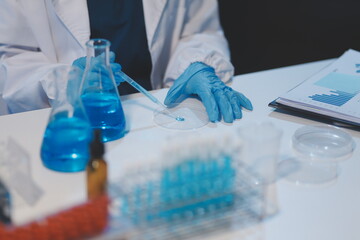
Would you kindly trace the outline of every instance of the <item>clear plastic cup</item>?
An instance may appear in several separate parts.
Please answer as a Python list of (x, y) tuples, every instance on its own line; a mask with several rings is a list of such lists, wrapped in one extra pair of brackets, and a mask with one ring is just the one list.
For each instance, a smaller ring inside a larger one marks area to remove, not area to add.
[(238, 132), (239, 136), (243, 142), (242, 154), (242, 161), (254, 171), (259, 177), (259, 181), (264, 184), (270, 184), (276, 181), (277, 177), (277, 168), (279, 153), (280, 142), (282, 135), (282, 131), (276, 127), (270, 122), (255, 122), (241, 127)]
[(350, 135), (339, 128), (329, 125), (325, 125), (321, 126), (304, 126), (296, 130), (292, 138), (292, 143), (293, 149), (297, 156), (297, 161), (299, 161), (299, 170), (287, 176), (287, 180), (300, 185), (321, 184), (331, 182), (337, 179), (338, 173), (338, 162), (345, 160), (350, 157), (355, 147), (355, 143)]

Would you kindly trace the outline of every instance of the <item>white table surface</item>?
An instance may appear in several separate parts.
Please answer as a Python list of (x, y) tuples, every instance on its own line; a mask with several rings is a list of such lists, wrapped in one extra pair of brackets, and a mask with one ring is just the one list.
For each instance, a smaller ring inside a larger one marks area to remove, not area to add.
[[(282, 179), (276, 183), (277, 201), (279, 212), (273, 217), (267, 220), (257, 228), (257, 239), (262, 240), (353, 240), (360, 239), (360, 189), (358, 185), (360, 181), (360, 158), (359, 148), (356, 148), (352, 157), (339, 164), (340, 173), (336, 181), (327, 185), (299, 186)], [(28, 206), (24, 203), (18, 202), (13, 214), (14, 221), (19, 224), (25, 223), (29, 221), (81, 202), (85, 200), (85, 176), (83, 172), (77, 173), (59, 173), (47, 169), (42, 165), (39, 154), (43, 134), (49, 117), (50, 109), (39, 110), (10, 115), (0, 116), (0, 139), (5, 139), (9, 136), (18, 142), (31, 155), (31, 169), (34, 180), (45, 192), (35, 206)], [(231, 124), (222, 123), (211, 123), (195, 131), (203, 132), (220, 131), (233, 131), (237, 128), (252, 121), (270, 121), (283, 130), (280, 154), (288, 156), (293, 155), (291, 144), (291, 137), (295, 130), (304, 125), (321, 125), (321, 123), (302, 118), (275, 112), (267, 104), (274, 99), (321, 69), (333, 61), (332, 59), (236, 76), (232, 84), (233, 88), (245, 94), (253, 102), (254, 111), (243, 111), (243, 118)], [(121, 171), (121, 165), (123, 161), (135, 161), (144, 157), (148, 157), (160, 150), (167, 137), (177, 135), (181, 132), (160, 128), (153, 123), (153, 110), (157, 107), (146, 98), (139, 94), (133, 94), (122, 98), (129, 132), (124, 138), (106, 144), (107, 153), (106, 157), (109, 165), (109, 178), (114, 179)], [(352, 135), (357, 145), (360, 146), (360, 132), (347, 129), (342, 129)], [(168, 90), (164, 89), (153, 92), (159, 99), (163, 100)], [(233, 235), (230, 239), (239, 239)]]

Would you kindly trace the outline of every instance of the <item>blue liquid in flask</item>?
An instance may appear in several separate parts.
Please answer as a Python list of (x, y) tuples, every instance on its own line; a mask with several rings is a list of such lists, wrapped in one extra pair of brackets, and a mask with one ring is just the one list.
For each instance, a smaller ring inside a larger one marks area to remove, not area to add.
[(87, 164), (89, 157), (89, 144), (92, 138), (91, 128), (88, 122), (82, 119), (75, 117), (69, 118), (61, 118), (55, 119), (49, 123), (45, 131), (45, 132), (41, 149), (41, 157), (44, 165), (48, 168), (56, 171), (67, 172), (75, 172), (84, 170)]
[(124, 136), (125, 132), (125, 127), (126, 123), (120, 99), (116, 94), (103, 92), (97, 92), (93, 93), (89, 92), (82, 95), (83, 105), (93, 128), (102, 130), (102, 141), (105, 142), (115, 140), (120, 138)]

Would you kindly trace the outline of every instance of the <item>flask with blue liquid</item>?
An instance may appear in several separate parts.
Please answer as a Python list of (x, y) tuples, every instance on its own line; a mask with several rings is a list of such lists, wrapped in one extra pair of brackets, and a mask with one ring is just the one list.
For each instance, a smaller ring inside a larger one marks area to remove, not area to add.
[(93, 129), (101, 129), (102, 141), (106, 142), (118, 139), (124, 136), (126, 123), (124, 114), (119, 94), (112, 70), (110, 66), (110, 41), (103, 39), (91, 39), (86, 43), (87, 51), (86, 66), (82, 80), (81, 93), (81, 97), (84, 107)]
[(79, 97), (79, 90), (81, 81), (82, 71), (78, 67), (62, 66), (54, 69), (48, 76), (54, 80), (55, 99), (52, 103), (52, 108), (46, 129), (44, 133), (41, 149), (41, 158), (44, 165), (51, 170), (63, 172), (76, 172), (84, 170), (89, 159), (89, 151), (88, 147), (92, 137), (92, 129)]

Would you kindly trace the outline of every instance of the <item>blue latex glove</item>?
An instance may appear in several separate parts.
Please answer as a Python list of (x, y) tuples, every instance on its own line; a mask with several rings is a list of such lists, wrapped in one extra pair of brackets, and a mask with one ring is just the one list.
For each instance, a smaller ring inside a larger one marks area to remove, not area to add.
[[(117, 85), (124, 81), (121, 77), (120, 78), (119, 72), (122, 68), (120, 64), (114, 62), (115, 60), (115, 54), (114, 52), (110, 52), (109, 54), (110, 62), (110, 66), (114, 75), (115, 81)], [(86, 66), (86, 57), (81, 57), (77, 59), (72, 63), (73, 66), (77, 66), (78, 67), (84, 71)], [(96, 62), (95, 63), (96, 65)]]
[(201, 62), (195, 62), (190, 65), (178, 79), (176, 79), (173, 85), (168, 92), (164, 103), (169, 106), (180, 101), (178, 99), (182, 96), (186, 97), (193, 94), (198, 95), (202, 101), (208, 114), (210, 121), (214, 122), (221, 120), (221, 116), (223, 117), (224, 121), (230, 123), (234, 121), (234, 119), (240, 119), (242, 116), (241, 108), (243, 107), (249, 110), (253, 109), (252, 105), (249, 99), (242, 94), (225, 85), (217, 76), (213, 68)]

